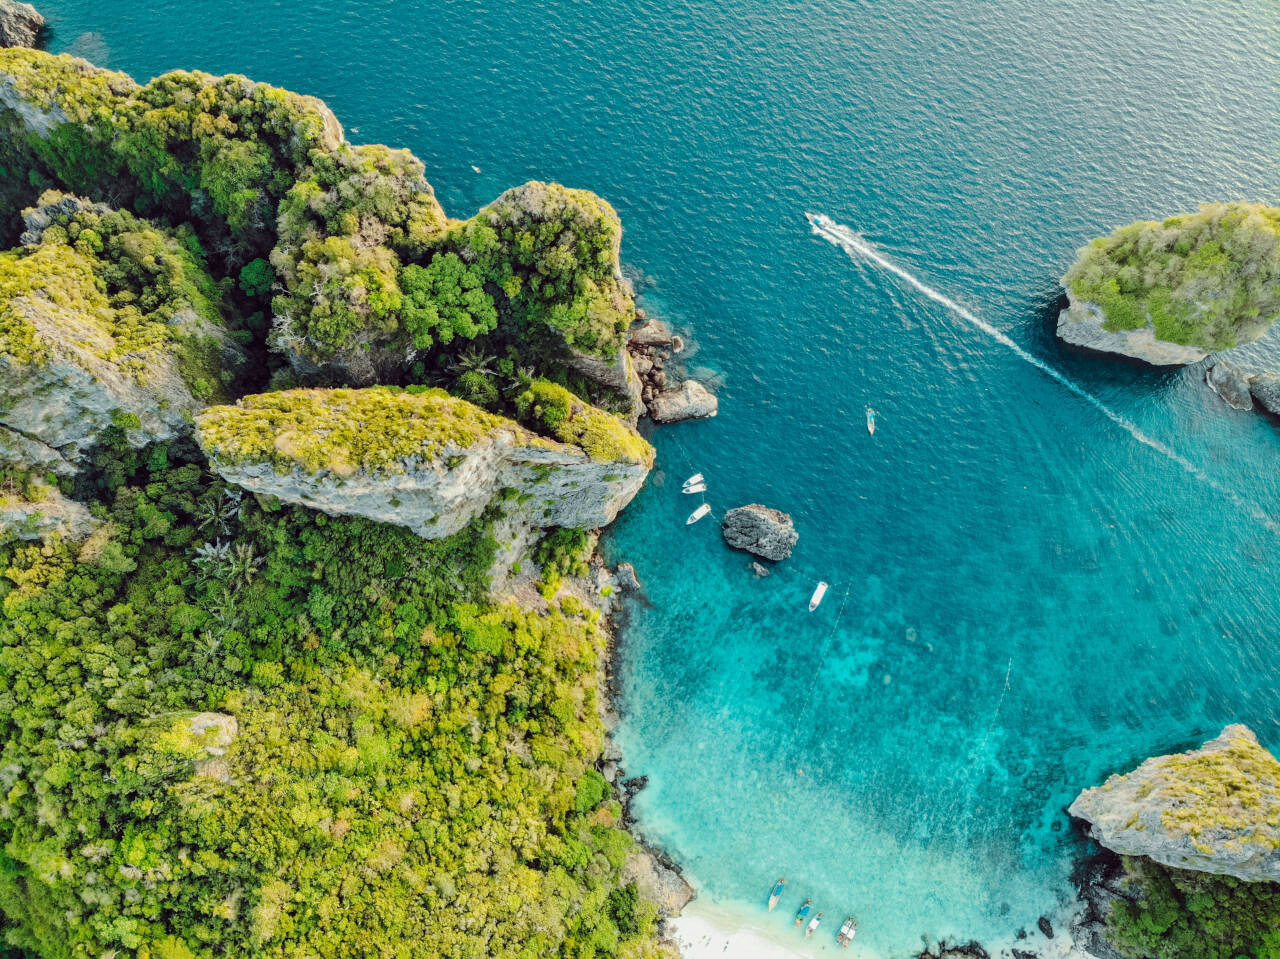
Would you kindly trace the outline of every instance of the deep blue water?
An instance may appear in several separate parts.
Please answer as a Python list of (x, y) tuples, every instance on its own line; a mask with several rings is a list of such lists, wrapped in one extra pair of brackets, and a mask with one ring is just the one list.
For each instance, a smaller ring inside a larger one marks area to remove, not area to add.
[[(1078, 790), (1153, 753), (1199, 741), (1240, 720), (1279, 747), (1280, 561), (1280, 437), (1275, 421), (1227, 409), (1193, 369), (1162, 372), (1064, 351), (1050, 333), (1057, 278), (1088, 237), (1136, 217), (1169, 215), (1209, 199), (1280, 199), (1280, 8), (1269, 2), (1094, 0), (566, 2), (44, 0), (55, 42), (142, 79), (178, 66), (245, 74), (327, 99), (354, 140), (411, 147), (423, 160), (447, 212), (464, 217), (509, 185), (537, 177), (594, 189), (614, 203), (628, 228), (623, 253), (647, 307), (691, 334), (690, 366), (720, 383), (720, 417), (658, 433), (663, 470), (620, 520), (609, 549), (636, 564), (653, 606), (637, 610), (626, 643), (624, 747), (630, 772), (651, 777), (639, 803), (645, 829), (687, 865), (704, 892), (784, 932), (788, 919), (758, 905), (778, 873), (790, 878), (788, 906), (808, 895), (832, 918), (857, 911), (862, 948), (900, 956), (925, 933), (995, 938), (1034, 921), (1063, 898), (1073, 841), (1062, 809)], [(709, 520), (686, 530), (679, 478), (705, 471), (715, 509), (759, 501), (793, 513), (802, 538), (794, 557), (758, 581)], [(801, 215), (810, 208), (861, 232), (880, 252), (1062, 373), (1192, 467), (1150, 447), (1022, 357), (899, 278), (812, 235)], [(817, 578), (833, 583), (825, 604), (810, 616), (804, 604)], [(867, 403), (881, 414), (874, 439), (863, 427)]]

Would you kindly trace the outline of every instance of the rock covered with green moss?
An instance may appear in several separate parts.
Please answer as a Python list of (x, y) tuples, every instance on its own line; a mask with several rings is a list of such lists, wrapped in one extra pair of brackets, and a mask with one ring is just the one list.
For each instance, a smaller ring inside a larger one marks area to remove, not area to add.
[(507, 513), (534, 527), (592, 528), (608, 524), (639, 490), (652, 464), (652, 448), (618, 420), (580, 403), (575, 419), (585, 425), (580, 432), (565, 423), (566, 443), (549, 439), (440, 390), (406, 390), (378, 387), (359, 389), (305, 389), (247, 396), (234, 405), (209, 408), (197, 418), (197, 438), (215, 471), (236, 485), (336, 515), (356, 515), (404, 526), (428, 540), (453, 535), (497, 501)]
[(1102, 786), (1086, 790), (1070, 805), (1071, 814), (1088, 822), (1092, 836), (1106, 848), (1123, 855), (1147, 857), (1166, 866), (1235, 877), (1247, 881), (1280, 880), (1280, 764), (1245, 726), (1234, 725), (1196, 751), (1152, 758), (1127, 775), (1113, 775)]
[(0, 426), (19, 435), (3, 447), (37, 446), (23, 465), (55, 461), (75, 464), (109, 427), (119, 427), (134, 446), (171, 437), (188, 428), (192, 414), (223, 393), (228, 374), (244, 357), (224, 331), (218, 291), (193, 254), (182, 244), (183, 234), (162, 230), (123, 212), (51, 191), (27, 215), (26, 246), (0, 255)]
[(1162, 222), (1140, 221), (1120, 228), (1083, 248), (1063, 280), (1070, 304), (1058, 319), (1057, 334), (1068, 342), (1096, 350), (1126, 354), (1156, 365), (1176, 365), (1197, 361), (1212, 353), (1254, 341), (1280, 316), (1280, 210), (1255, 203), (1204, 204), (1196, 213), (1170, 217)]

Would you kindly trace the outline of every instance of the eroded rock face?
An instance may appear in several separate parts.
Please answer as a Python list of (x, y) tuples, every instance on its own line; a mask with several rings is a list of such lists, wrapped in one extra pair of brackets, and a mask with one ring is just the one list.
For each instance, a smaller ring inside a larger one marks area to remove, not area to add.
[(1232, 725), (1199, 750), (1149, 759), (1131, 774), (1111, 776), (1102, 786), (1085, 790), (1071, 805), (1069, 813), (1088, 822), (1092, 836), (1104, 847), (1122, 855), (1145, 856), (1165, 866), (1231, 876), (1248, 881), (1280, 881), (1280, 809), (1280, 763), (1258, 743), (1254, 734), (1243, 725)]
[(66, 497), (56, 490), (49, 490), (40, 500), (32, 502), (19, 499), (8, 501), (0, 500), (0, 544), (14, 539), (30, 541), (47, 539), (55, 535), (67, 541), (78, 541), (87, 537), (98, 524), (84, 505)]
[(1244, 411), (1252, 410), (1253, 404), (1250, 389), (1250, 381), (1248, 377), (1228, 362), (1220, 360), (1206, 371), (1206, 382), (1215, 393), (1233, 408)]
[(1273, 414), (1280, 415), (1280, 375), (1269, 373), (1261, 373), (1252, 377), (1249, 384), (1251, 394), (1258, 404)]
[(1066, 342), (1100, 352), (1120, 354), (1142, 360), (1156, 366), (1183, 365), (1204, 359), (1209, 353), (1196, 347), (1179, 345), (1157, 339), (1152, 324), (1140, 329), (1111, 332), (1103, 329), (1104, 315), (1097, 303), (1076, 300), (1068, 291), (1069, 307), (1060, 313), (1057, 325), (1057, 335)]
[(694, 897), (694, 891), (669, 859), (642, 845), (634, 851), (624, 865), (621, 875), (621, 884), (635, 883), (640, 896), (655, 903), (661, 916), (668, 919), (677, 916)]
[(45, 25), (45, 18), (31, 5), (13, 0), (0, 0), (0, 46), (9, 47), (34, 47), (39, 36)]
[(335, 515), (355, 515), (404, 526), (431, 540), (455, 534), (501, 495), (507, 517), (532, 527), (593, 528), (609, 524), (643, 485), (649, 465), (593, 458), (577, 446), (549, 440), (438, 390), (418, 395), (374, 388), (366, 390), (297, 390), (246, 397), (233, 407), (214, 407), (197, 418), (197, 438), (216, 472), (241, 487)]
[(692, 419), (712, 417), (718, 413), (718, 399), (699, 383), (693, 380), (686, 380), (677, 387), (658, 393), (647, 404), (650, 417), (657, 423), (672, 423)]
[(571, 351), (566, 362), (572, 369), (613, 390), (626, 400), (629, 405), (627, 409), (628, 420), (633, 426), (637, 421), (643, 408), (641, 400), (641, 383), (629, 353), (625, 347), (620, 347), (616, 355), (609, 360)]
[(788, 558), (799, 539), (790, 515), (757, 503), (729, 510), (724, 517), (722, 528), (724, 539), (729, 545), (769, 560), (777, 561)]

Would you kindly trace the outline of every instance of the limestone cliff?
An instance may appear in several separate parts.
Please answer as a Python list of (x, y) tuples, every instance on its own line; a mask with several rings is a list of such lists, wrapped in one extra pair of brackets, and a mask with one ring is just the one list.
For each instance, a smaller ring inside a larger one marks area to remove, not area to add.
[(1280, 765), (1245, 726), (1233, 724), (1199, 750), (1149, 759), (1130, 774), (1111, 776), (1102, 786), (1086, 790), (1070, 805), (1071, 814), (1088, 822), (1092, 836), (1105, 847), (1122, 855), (1145, 856), (1166, 866), (1230, 876), (1249, 881), (1280, 881)]
[[(219, 307), (199, 290), (211, 284), (173, 237), (134, 218), (73, 197), (48, 192), (39, 207), (27, 210), (24, 248), (0, 254), (0, 423), (7, 431), (0, 441), (0, 457), (12, 463), (62, 472), (77, 464), (106, 428), (118, 426), (134, 446), (172, 437), (189, 427), (191, 415), (220, 393), (224, 371), (235, 367), (244, 357), (219, 323)], [(147, 313), (136, 304), (140, 299), (156, 305)], [(145, 276), (136, 285), (121, 276)]]
[(1068, 307), (1059, 314), (1056, 330), (1059, 338), (1074, 345), (1099, 352), (1118, 354), (1135, 358), (1156, 366), (1181, 365), (1197, 362), (1209, 355), (1208, 351), (1197, 347), (1168, 342), (1157, 338), (1150, 317), (1137, 329), (1110, 330), (1106, 328), (1106, 317), (1101, 307), (1095, 302), (1077, 299), (1068, 290)]
[(531, 526), (596, 527), (610, 523), (641, 487), (652, 463), (652, 450), (637, 437), (640, 456), (626, 450), (590, 453), (581, 447), (548, 439), (439, 390), (411, 391), (379, 387), (362, 389), (294, 390), (246, 397), (235, 405), (210, 408), (197, 417), (197, 437), (214, 470), (236, 485), (336, 515), (358, 515), (407, 527), (430, 540), (454, 534), (497, 500), (505, 513)]

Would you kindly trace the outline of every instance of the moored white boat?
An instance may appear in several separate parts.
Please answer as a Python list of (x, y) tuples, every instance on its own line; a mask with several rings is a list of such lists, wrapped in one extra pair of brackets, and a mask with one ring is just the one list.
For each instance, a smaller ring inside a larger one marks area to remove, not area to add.
[(810, 599), (808, 608), (810, 612), (816, 610), (822, 601), (828, 589), (828, 584), (821, 580), (817, 585)]
[(688, 518), (685, 525), (692, 525), (710, 513), (712, 507), (707, 503), (702, 503)]
[(692, 485), (683, 487), (682, 492), (686, 494), (693, 494), (706, 492), (707, 488), (706, 483), (699, 483)]
[(683, 486), (686, 489), (694, 485), (704, 483), (705, 479), (704, 475), (700, 472), (694, 474), (684, 481)]
[(780, 900), (785, 884), (785, 878), (779, 878), (772, 889), (771, 892), (768, 905), (769, 911), (772, 911), (777, 905)]

